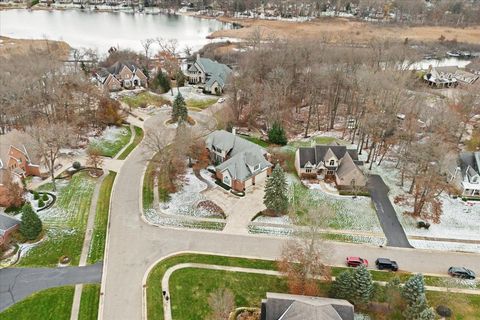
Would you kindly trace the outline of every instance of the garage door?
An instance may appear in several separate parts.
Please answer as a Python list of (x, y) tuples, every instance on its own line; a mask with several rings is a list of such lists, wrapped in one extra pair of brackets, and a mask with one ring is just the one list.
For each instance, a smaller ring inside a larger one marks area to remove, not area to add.
[(264, 182), (267, 177), (267, 170), (264, 170), (264, 171), (258, 174), (255, 178), (255, 184), (257, 185), (263, 183), (264, 183)]

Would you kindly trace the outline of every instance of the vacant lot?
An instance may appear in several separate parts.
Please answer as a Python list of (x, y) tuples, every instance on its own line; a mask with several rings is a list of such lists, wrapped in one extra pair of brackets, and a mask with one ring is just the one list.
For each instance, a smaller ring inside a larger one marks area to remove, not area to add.
[(70, 46), (66, 42), (62, 41), (44, 40), (20, 39), (14, 39), (1, 36), (0, 39), (0, 57), (6, 57), (14, 55), (22, 55), (32, 50), (41, 50), (43, 51), (48, 49), (60, 58), (64, 59), (67, 58), (70, 50)]
[(245, 28), (215, 31), (211, 36), (215, 38), (222, 37), (226, 37), (248, 39), (253, 31), (257, 28), (265, 35), (273, 35), (283, 38), (310, 38), (333, 43), (340, 42), (345, 42), (364, 43), (376, 38), (386, 38), (399, 40), (403, 41), (406, 37), (411, 40), (426, 41), (437, 41), (442, 34), (448, 40), (456, 39), (459, 42), (463, 42), (477, 44), (480, 38), (480, 27), (458, 28), (435, 26), (424, 26), (414, 27), (381, 25), (343, 18), (328, 18), (318, 19), (308, 22), (293, 22), (269, 20), (237, 19), (221, 18), (228, 22), (235, 22), (241, 24)]

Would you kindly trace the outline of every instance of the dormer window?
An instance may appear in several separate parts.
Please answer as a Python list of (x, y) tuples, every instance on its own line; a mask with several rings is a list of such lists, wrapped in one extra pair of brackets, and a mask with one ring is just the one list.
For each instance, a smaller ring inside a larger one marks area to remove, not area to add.
[(333, 166), (335, 165), (335, 160), (331, 159), (333, 160), (330, 160), (330, 164), (328, 165)]
[(260, 164), (258, 164), (254, 166), (254, 171), (256, 171), (260, 169)]

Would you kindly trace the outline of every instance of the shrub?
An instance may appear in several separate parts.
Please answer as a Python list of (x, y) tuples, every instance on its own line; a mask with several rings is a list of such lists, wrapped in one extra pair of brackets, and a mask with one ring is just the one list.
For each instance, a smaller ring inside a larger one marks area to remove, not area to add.
[(231, 187), (225, 184), (221, 181), (219, 180), (215, 180), (215, 183), (221, 187), (228, 191), (229, 189), (230, 191)]
[(34, 200), (38, 200), (39, 198), (39, 193), (35, 191), (34, 190), (33, 196)]
[(285, 131), (282, 126), (279, 122), (274, 122), (271, 129), (268, 132), (268, 138), (270, 142), (275, 144), (282, 145), (286, 145), (288, 141), (286, 135)]
[(76, 161), (74, 162), (73, 162), (72, 166), (75, 170), (79, 170), (81, 167), (81, 166), (80, 162)]
[(7, 207), (4, 211), (6, 213), (15, 213), (15, 214), (19, 212), (20, 210), (21, 212), (21, 207), (9, 206), (11, 207)]
[(43, 208), (45, 205), (44, 201), (41, 199), (39, 199), (38, 202), (38, 206), (39, 208)]
[(22, 207), (22, 215), (20, 227), (19, 232), (28, 240), (34, 240), (40, 235), (43, 226), (41, 221), (36, 213), (28, 203)]
[(42, 200), (45, 202), (49, 200), (48, 194), (46, 193), (45, 192), (42, 196)]
[(436, 309), (437, 314), (441, 316), (442, 317), (448, 317), (448, 318), (452, 316), (452, 312), (450, 308), (446, 306), (442, 305), (438, 305)]

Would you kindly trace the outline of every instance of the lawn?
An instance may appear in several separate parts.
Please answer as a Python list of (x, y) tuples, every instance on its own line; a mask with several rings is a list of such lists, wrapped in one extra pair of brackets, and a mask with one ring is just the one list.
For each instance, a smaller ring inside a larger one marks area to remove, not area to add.
[(79, 320), (96, 320), (98, 315), (98, 311), (100, 291), (100, 284), (89, 284), (83, 286), (82, 294), (81, 298), (79, 314)]
[(160, 96), (147, 92), (143, 92), (134, 96), (127, 96), (122, 98), (121, 100), (126, 103), (132, 108), (146, 107), (152, 105), (158, 107), (160, 107), (166, 104), (167, 105), (171, 105), (171, 102), (164, 98)]
[(98, 148), (101, 152), (101, 156), (109, 157), (113, 158), (124, 146), (128, 144), (131, 138), (132, 132), (128, 126), (123, 126), (122, 128), (108, 127), (100, 138), (92, 140), (90, 143), (90, 146)]
[(186, 104), (189, 109), (197, 109), (201, 110), (205, 109), (214, 104), (218, 101), (218, 98), (210, 98), (208, 99), (188, 99), (186, 100)]
[(106, 236), (106, 233), (108, 221), (111, 191), (116, 176), (115, 172), (110, 171), (108, 175), (104, 180), (100, 188), (96, 211), (94, 227), (90, 248), (87, 262), (90, 264), (93, 264), (99, 261), (103, 260)]
[(251, 136), (241, 135), (241, 137), (264, 148), (267, 148), (271, 145), (270, 144), (269, 142), (256, 137)]
[(179, 270), (173, 273), (170, 279), (170, 291), (172, 306), (172, 315), (173, 319), (181, 320), (200, 319), (208, 319), (211, 312), (210, 308), (207, 302), (210, 293), (219, 288), (228, 288), (235, 294), (235, 305), (238, 307), (260, 307), (262, 299), (266, 297), (266, 292), (288, 292), (286, 280), (280, 277), (268, 275), (231, 272), (227, 271), (188, 268)]
[(67, 286), (48, 289), (38, 292), (19, 302), (0, 313), (0, 319), (5, 320), (19, 320), (23, 319), (34, 320), (66, 320), (70, 319), (71, 308), (73, 300), (74, 290), (74, 286)]
[(144, 135), (144, 132), (142, 128), (135, 126), (134, 128), (135, 134), (134, 138), (131, 144), (129, 144), (127, 148), (118, 156), (118, 160), (124, 160), (136, 147), (142, 140)]
[(59, 183), (59, 188), (57, 201), (53, 207), (47, 210), (39, 212), (39, 216), (43, 222), (46, 235), (43, 241), (26, 252), (17, 265), (18, 266), (57, 266), (60, 257), (65, 255), (71, 258), (71, 265), (78, 265), (82, 247), (89, 210), (96, 180), (90, 177), (85, 172), (81, 172), (74, 175), (71, 180), (66, 185)]
[(315, 137), (306, 139), (298, 140), (289, 142), (288, 145), (296, 148), (301, 147), (307, 147), (311, 146), (312, 142), (312, 140), (316, 144), (330, 144), (334, 142), (339, 142), (337, 143), (345, 144), (346, 143), (333, 137), (318, 136), (320, 137)]

